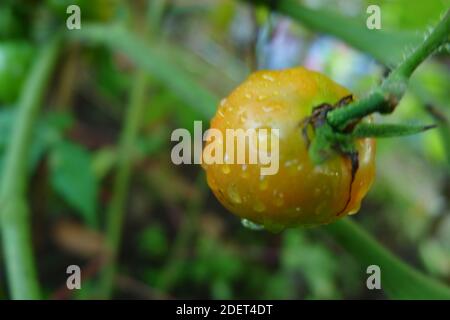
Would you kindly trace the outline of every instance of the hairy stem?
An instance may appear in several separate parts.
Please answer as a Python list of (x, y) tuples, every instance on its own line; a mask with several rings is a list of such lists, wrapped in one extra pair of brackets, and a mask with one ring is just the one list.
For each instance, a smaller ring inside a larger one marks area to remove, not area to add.
[(382, 288), (390, 297), (398, 299), (450, 299), (450, 288), (427, 276), (414, 269), (410, 266), (400, 260), (382, 246), (371, 236), (348, 218), (340, 220), (325, 227), (329, 234), (331, 235), (366, 268), (370, 265), (376, 265), (380, 267)]
[(40, 105), (49, 79), (56, 62), (60, 47), (60, 36), (58, 35), (43, 47), (23, 88), (18, 107), (18, 112), (13, 129), (11, 140), (6, 151), (6, 157), (2, 172), (2, 177), (0, 187), (0, 221), (8, 282), (12, 299), (40, 299), (40, 291), (35, 268), (32, 246), (28, 204), (26, 199), (27, 179), (27, 164), (33, 129)]
[(376, 89), (367, 98), (352, 103), (344, 108), (336, 109), (328, 113), (327, 118), (328, 122), (335, 128), (341, 130), (345, 128), (350, 121), (359, 119), (374, 112), (389, 113), (393, 111), (405, 92), (407, 87), (407, 82), (414, 71), (423, 61), (437, 50), (441, 46), (449, 42), (450, 26), (450, 11), (447, 11), (444, 17), (422, 43), (395, 68), (385, 80), (381, 86)]
[(120, 141), (118, 167), (114, 182), (113, 195), (107, 216), (106, 237), (107, 252), (108, 256), (107, 264), (102, 272), (100, 281), (101, 293), (104, 298), (109, 298), (112, 292), (121, 235), (121, 230), (124, 218), (124, 214), (125, 202), (129, 183), (134, 150), (138, 131), (141, 121), (144, 108), (145, 89), (147, 82), (145, 72), (138, 71), (135, 77), (124, 127), (121, 134)]

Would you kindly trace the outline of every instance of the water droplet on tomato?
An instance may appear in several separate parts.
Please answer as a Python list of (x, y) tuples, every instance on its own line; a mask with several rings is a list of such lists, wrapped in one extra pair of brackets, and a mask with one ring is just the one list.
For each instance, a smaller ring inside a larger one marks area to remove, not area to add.
[(227, 164), (223, 164), (221, 167), (221, 169), (222, 173), (227, 174), (229, 174), (231, 170), (229, 165)]
[(228, 189), (228, 195), (230, 199), (231, 202), (235, 204), (241, 204), (242, 202), (242, 200), (235, 186), (236, 185), (230, 185)]
[(243, 226), (249, 229), (257, 231), (265, 229), (264, 228), (264, 226), (262, 225), (257, 224), (247, 219), (242, 219), (241, 222)]
[(260, 190), (266, 190), (268, 187), (268, 181), (264, 176), (260, 176), (260, 180), (259, 187)]
[(261, 77), (263, 77), (263, 79), (273, 82), (274, 80), (274, 78), (272, 76), (265, 74)]

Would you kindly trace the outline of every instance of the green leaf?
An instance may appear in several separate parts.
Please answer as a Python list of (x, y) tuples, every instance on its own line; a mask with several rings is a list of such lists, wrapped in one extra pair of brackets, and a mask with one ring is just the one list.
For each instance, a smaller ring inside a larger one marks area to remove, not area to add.
[[(72, 120), (68, 114), (52, 112), (39, 118), (36, 125), (33, 129), (33, 134), (34, 138), (31, 144), (28, 160), (27, 167), (29, 174), (33, 172), (41, 159), (51, 145), (59, 140), (61, 136), (61, 132), (69, 126)], [(15, 122), (17, 113), (17, 109), (4, 109), (0, 111), (0, 172), (2, 171), (4, 157), (4, 153), (10, 141), (12, 130), (12, 126)], [(2, 176), (0, 173), (0, 179)]]
[(417, 134), (436, 127), (436, 125), (422, 125), (400, 124), (375, 124), (359, 123), (355, 128), (351, 135), (357, 138), (372, 137), (382, 138), (403, 136)]
[(83, 25), (82, 29), (69, 32), (68, 36), (73, 36), (78, 39), (87, 40), (99, 44), (104, 44), (115, 50), (119, 51), (125, 54), (140, 68), (147, 71), (151, 76), (157, 79), (180, 97), (194, 110), (198, 112), (205, 120), (209, 120), (214, 114), (218, 99), (215, 95), (198, 84), (196, 82), (189, 73), (185, 72), (181, 66), (175, 64), (173, 60), (167, 57), (173, 55), (168, 52), (166, 47), (155, 43), (150, 46), (147, 42), (120, 26), (102, 25), (90, 24), (92, 25)]
[(80, 213), (85, 221), (91, 226), (97, 226), (96, 207), (96, 202), (98, 187), (92, 167), (90, 154), (85, 149), (80, 146), (68, 141), (61, 141), (51, 150), (50, 157), (51, 182), (54, 189), (67, 203)]

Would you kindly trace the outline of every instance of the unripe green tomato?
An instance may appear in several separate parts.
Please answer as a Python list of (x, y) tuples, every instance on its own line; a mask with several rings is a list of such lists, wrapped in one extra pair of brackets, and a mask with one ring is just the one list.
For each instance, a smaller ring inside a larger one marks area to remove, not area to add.
[(81, 20), (83, 23), (83, 19), (94, 20), (106, 21), (111, 19), (116, 9), (118, 0), (47, 0), (46, 2), (49, 8), (56, 12), (60, 16), (65, 17), (69, 16), (66, 11), (69, 5), (76, 5), (80, 7), (81, 15)]
[[(252, 74), (225, 99), (223, 99), (211, 124), (211, 128), (221, 131), (223, 138), (219, 138), (219, 145), (228, 145), (226, 130), (269, 128), (279, 130), (279, 171), (272, 175), (261, 176), (261, 164), (222, 163), (202, 164), (206, 171), (208, 184), (219, 201), (230, 211), (240, 217), (261, 225), (270, 230), (279, 231), (287, 227), (312, 226), (330, 223), (340, 218), (358, 211), (361, 201), (368, 191), (374, 179), (375, 173), (375, 140), (371, 138), (354, 140), (359, 154), (359, 167), (352, 180), (352, 164), (349, 158), (339, 153), (319, 165), (313, 163), (309, 155), (307, 145), (302, 135), (302, 122), (310, 115), (314, 107), (326, 103), (333, 105), (351, 93), (347, 90), (322, 74), (299, 67), (276, 71), (259, 71)], [(259, 152), (246, 144), (246, 154)], [(223, 154), (226, 159), (226, 150)], [(207, 142), (205, 148), (211, 143)]]
[(22, 88), (23, 83), (30, 68), (31, 63), (35, 53), (34, 48), (29, 44), (25, 42), (10, 41), (6, 42), (0, 43), (0, 103), (11, 103), (15, 102)]

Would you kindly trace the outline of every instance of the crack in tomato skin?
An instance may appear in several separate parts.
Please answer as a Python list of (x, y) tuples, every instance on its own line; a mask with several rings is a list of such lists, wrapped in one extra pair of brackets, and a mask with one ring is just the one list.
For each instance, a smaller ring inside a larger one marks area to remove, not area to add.
[(265, 226), (269, 230), (278, 231), (288, 227), (305, 226), (314, 226), (329, 223), (359, 209), (360, 203), (373, 181), (375, 173), (374, 159), (375, 155), (375, 140), (369, 138), (354, 140), (355, 148), (359, 164), (356, 170), (349, 163), (349, 155), (337, 153), (318, 166), (312, 162), (308, 153), (308, 143), (302, 136), (302, 126), (314, 112), (321, 113), (313, 107), (325, 104), (328, 109), (343, 107), (354, 99), (351, 93), (322, 74), (302, 68), (294, 68), (277, 71), (259, 71), (254, 73), (223, 100), (211, 122), (211, 127), (219, 130), (224, 134), (226, 129), (275, 128), (280, 130), (279, 152), (279, 170), (275, 175), (260, 177), (260, 164), (241, 165), (237, 164), (214, 164), (204, 165), (209, 186), (220, 202), (235, 215)]
[[(342, 108), (354, 101), (353, 94), (348, 95), (343, 97), (333, 105), (326, 103), (322, 103), (314, 107), (311, 116), (307, 117), (301, 121), (302, 131), (302, 136), (306, 143), (307, 149), (309, 149), (311, 142), (307, 130), (310, 125), (314, 131), (318, 128), (328, 124), (327, 119), (328, 113), (335, 108)], [(352, 188), (359, 165), (359, 154), (357, 150), (346, 151), (337, 143), (335, 143), (332, 148), (339, 154), (348, 158), (351, 166), (351, 179), (349, 183), (347, 200), (343, 208), (337, 212), (336, 216), (339, 216), (344, 213), (352, 198)], [(358, 120), (347, 126), (343, 131), (347, 133), (351, 133)]]

